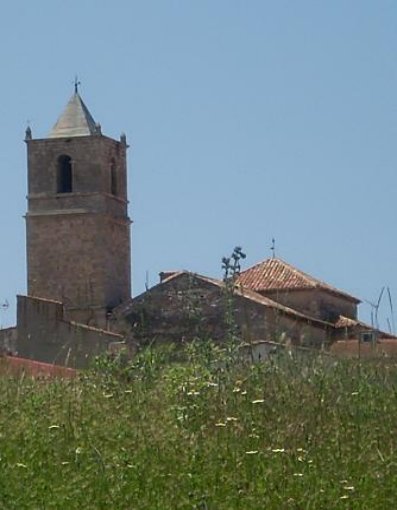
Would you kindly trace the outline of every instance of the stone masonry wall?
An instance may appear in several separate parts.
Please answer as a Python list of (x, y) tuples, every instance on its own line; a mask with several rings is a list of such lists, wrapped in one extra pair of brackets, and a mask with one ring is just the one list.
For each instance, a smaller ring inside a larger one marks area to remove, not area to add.
[(106, 352), (110, 344), (121, 341), (122, 337), (117, 334), (71, 322), (65, 320), (62, 303), (26, 296), (17, 296), (17, 355), (24, 358), (28, 358), (48, 363), (53, 363), (74, 368), (86, 368), (96, 355)]
[(28, 140), (28, 196), (53, 195), (57, 193), (57, 162), (59, 156), (66, 155), (72, 158), (73, 178), (73, 188), (74, 192), (86, 193), (97, 192), (111, 194), (111, 179), (110, 168), (114, 160), (117, 177), (117, 196), (126, 203), (127, 199), (126, 172), (126, 147), (119, 142), (103, 136), (86, 136), (84, 137), (62, 138)]
[(330, 321), (336, 320), (339, 315), (343, 315), (352, 318), (357, 318), (357, 305), (353, 302), (341, 296), (319, 289), (304, 289), (300, 290), (267, 291), (262, 294), (284, 305), (321, 320)]
[(8, 327), (10, 328), (0, 329), (0, 355), (5, 354), (12, 354), (16, 352), (17, 332), (17, 327)]
[[(127, 213), (126, 145), (104, 136), (88, 136), (71, 138), (28, 140), (28, 212), (26, 217), (27, 245), (28, 293), (33, 296), (62, 301), (66, 307), (77, 311), (71, 311), (71, 316), (76, 315), (87, 323), (92, 320), (93, 314), (83, 312), (88, 309), (95, 309), (95, 316), (105, 317), (107, 310), (130, 298), (131, 292), (130, 249), (130, 222)], [(57, 193), (58, 159), (61, 155), (71, 157), (72, 167), (72, 193)], [(115, 174), (115, 182), (112, 188), (112, 167)]]
[(111, 217), (94, 214), (62, 214), (64, 215), (32, 216), (27, 217), (27, 241), (28, 287), (30, 295), (62, 301), (66, 307), (100, 306), (112, 308), (130, 297), (129, 225), (122, 221), (117, 221)]
[[(222, 341), (226, 338), (228, 326), (225, 321), (225, 297), (221, 287), (186, 273), (156, 286), (133, 300), (124, 315), (124, 319), (119, 319), (119, 328), (126, 331), (127, 327), (122, 328), (122, 322), (128, 323), (132, 337), (142, 343), (155, 341), (176, 342), (191, 341), (194, 337), (209, 338), (215, 341)], [(327, 329), (293, 316), (289, 316), (274, 308), (268, 307), (242, 296), (234, 295), (233, 300), (233, 312), (240, 335), (244, 341), (263, 339), (288, 342), (299, 345), (321, 345), (327, 342)]]

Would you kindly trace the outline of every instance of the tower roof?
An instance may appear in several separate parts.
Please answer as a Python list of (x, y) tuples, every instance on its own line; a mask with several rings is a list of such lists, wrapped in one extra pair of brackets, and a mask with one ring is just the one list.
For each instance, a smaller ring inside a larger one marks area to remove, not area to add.
[(257, 292), (274, 291), (278, 290), (283, 291), (288, 291), (319, 288), (344, 297), (354, 302), (359, 303), (358, 299), (332, 286), (309, 275), (278, 258), (270, 258), (251, 267), (241, 273), (238, 278), (238, 282), (244, 286)]
[(76, 91), (70, 99), (66, 106), (66, 107), (54, 126), (48, 136), (50, 138), (73, 137), (93, 135), (97, 133), (99, 128), (96, 124), (88, 109), (77, 91)]

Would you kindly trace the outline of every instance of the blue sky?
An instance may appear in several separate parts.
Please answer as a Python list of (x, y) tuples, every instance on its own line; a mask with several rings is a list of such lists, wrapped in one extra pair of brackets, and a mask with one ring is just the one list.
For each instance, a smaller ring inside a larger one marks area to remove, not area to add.
[[(382, 286), (388, 285), (397, 301), (396, 253), (397, 131), (397, 2), (390, 0), (275, 1), (253, 0), (74, 1), (42, 0), (36, 2), (16, 1), (3, 6), (0, 21), (0, 58), (2, 69), (0, 84), (0, 212), (1, 218), (0, 301), (9, 300), (11, 308), (0, 312), (0, 325), (14, 323), (15, 294), (25, 292), (25, 264), (26, 156), (23, 138), (28, 119), (35, 137), (45, 137), (73, 92), (74, 74), (80, 75), (82, 96), (106, 135), (117, 137), (125, 130), (129, 143), (129, 180), (130, 214), (134, 222), (132, 231), (134, 295), (143, 290), (147, 271), (151, 285), (157, 282), (160, 270), (183, 268), (214, 276), (221, 275), (221, 258), (240, 244), (247, 254), (246, 266), (270, 256), (271, 238), (276, 237), (277, 255), (306, 271), (364, 299), (376, 301)], [(369, 321), (371, 306), (363, 304), (361, 317)], [(381, 318), (391, 315), (385, 300)]]

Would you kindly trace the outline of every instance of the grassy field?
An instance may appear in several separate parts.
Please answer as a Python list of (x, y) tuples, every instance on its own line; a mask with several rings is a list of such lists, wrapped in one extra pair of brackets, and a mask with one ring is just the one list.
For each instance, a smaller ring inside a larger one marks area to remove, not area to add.
[(0, 509), (223, 509), (395, 509), (397, 497), (397, 366), (391, 363), (360, 363), (320, 358), (296, 359), (287, 355), (253, 366), (236, 365), (208, 343), (199, 347), (189, 347), (188, 362), (167, 361), (164, 353), (148, 350), (131, 367), (103, 361), (97, 369), (75, 380), (46, 382), (4, 375), (0, 378)]

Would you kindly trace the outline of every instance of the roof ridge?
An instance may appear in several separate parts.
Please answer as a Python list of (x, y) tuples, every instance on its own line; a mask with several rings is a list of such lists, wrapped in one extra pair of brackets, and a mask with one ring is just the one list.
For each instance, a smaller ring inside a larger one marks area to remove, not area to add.
[(293, 266), (289, 263), (278, 257), (271, 257), (257, 263), (250, 267), (240, 273), (242, 275), (247, 272), (253, 270), (258, 269), (262, 266), (266, 266), (270, 264), (274, 261), (276, 263), (280, 263), (289, 270), (301, 277), (309, 284), (311, 285), (315, 282), (323, 283), (327, 285), (326, 283), (316, 279), (307, 273)]
[(258, 291), (284, 289), (295, 290), (309, 288), (317, 288), (327, 290), (344, 296), (357, 302), (360, 302), (357, 298), (305, 272), (280, 258), (273, 257), (264, 260), (253, 265), (240, 273), (240, 282), (252, 289), (250, 290)]
[[(243, 297), (267, 307), (277, 309), (282, 312), (304, 320), (308, 320), (325, 325), (331, 325), (328, 322), (312, 317), (280, 303), (249, 288), (244, 286), (237, 281), (234, 288), (237, 296)], [(133, 301), (142, 297), (147, 292), (149, 292), (155, 288), (168, 283), (175, 279), (185, 275), (197, 278), (202, 281), (215, 285), (219, 288), (223, 289), (225, 285), (224, 281), (220, 279), (203, 275), (199, 273), (187, 270), (181, 270), (176, 272), (157, 284), (153, 287), (132, 299)]]

